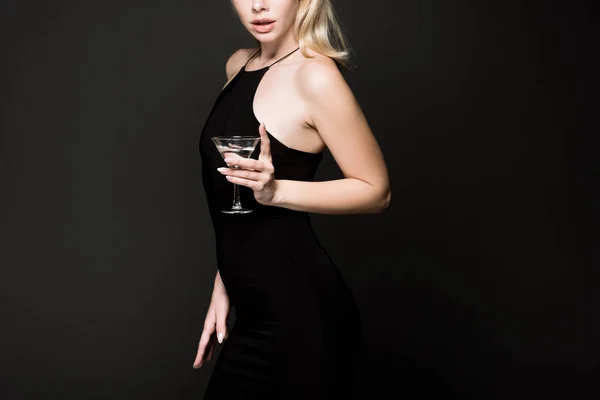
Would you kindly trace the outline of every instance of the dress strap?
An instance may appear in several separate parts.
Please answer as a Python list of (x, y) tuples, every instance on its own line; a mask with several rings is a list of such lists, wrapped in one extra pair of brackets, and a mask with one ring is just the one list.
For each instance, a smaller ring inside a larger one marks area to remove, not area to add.
[(292, 54), (298, 50), (299, 50), (299, 47), (297, 48), (286, 55), (282, 57), (276, 61), (272, 63), (268, 66), (269, 68), (273, 65), (279, 62), (288, 57)]
[[(267, 66), (260, 69), (261, 70), (266, 70), (270, 68), (270, 67), (288, 57), (295, 52), (301, 48), (299, 47), (284, 56)], [(244, 70), (249, 62), (258, 54), (262, 51), (260, 49), (250, 57), (246, 62), (242, 68)]]
[(259, 53), (260, 53), (261, 49), (260, 49), (252, 55), (246, 62), (244, 65), (244, 69), (247, 66), (248, 62), (252, 59)]

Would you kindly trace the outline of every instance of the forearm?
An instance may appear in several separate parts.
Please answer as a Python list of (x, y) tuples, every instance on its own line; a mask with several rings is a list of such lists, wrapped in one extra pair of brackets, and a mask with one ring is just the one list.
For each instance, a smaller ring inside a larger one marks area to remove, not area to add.
[(277, 187), (272, 205), (286, 208), (297, 211), (325, 214), (342, 214), (377, 213), (383, 212), (388, 206), (390, 199), (390, 192), (354, 178), (345, 178), (336, 180), (312, 182), (289, 180), (277, 180)]

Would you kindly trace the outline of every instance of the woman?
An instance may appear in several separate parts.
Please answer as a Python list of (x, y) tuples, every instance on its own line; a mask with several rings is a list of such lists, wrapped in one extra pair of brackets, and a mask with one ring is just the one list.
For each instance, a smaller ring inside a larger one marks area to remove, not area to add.
[[(223, 344), (204, 399), (328, 399), (339, 396), (350, 398), (362, 337), (359, 317), (353, 296), (336, 267), (312, 230), (309, 214), (381, 213), (389, 205), (391, 197), (387, 172), (381, 151), (358, 104), (338, 68), (347, 64), (347, 52), (329, 0), (232, 0), (243, 26), (257, 39), (258, 48), (236, 50), (226, 62), (227, 81), (207, 119), (200, 138), (203, 184), (216, 237), (218, 266), (212, 297), (194, 363), (195, 369), (211, 358), (216, 341)], [(215, 136), (260, 136), (260, 143), (250, 158), (230, 156), (224, 161), (210, 139)], [(327, 146), (346, 178), (314, 183), (313, 177)], [(232, 182), (239, 185), (242, 204), (254, 212), (235, 215), (222, 213), (232, 202)], [(235, 324), (229, 333), (226, 323), (231, 303), (235, 308)]]

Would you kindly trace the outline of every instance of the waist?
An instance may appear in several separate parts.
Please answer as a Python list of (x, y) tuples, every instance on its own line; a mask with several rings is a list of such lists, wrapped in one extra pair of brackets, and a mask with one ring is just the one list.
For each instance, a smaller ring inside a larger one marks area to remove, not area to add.
[[(267, 214), (260, 212), (244, 214), (227, 214), (215, 215), (213, 220), (217, 247), (222, 256), (221, 260), (240, 259), (244, 262), (251, 262), (257, 253), (268, 254), (268, 258), (274, 258), (279, 251), (285, 251), (290, 256), (290, 248), (295, 240), (291, 237), (298, 235), (303, 238), (314, 238), (314, 234), (309, 213), (302, 213), (277, 210)], [(252, 259), (247, 259), (248, 255)]]

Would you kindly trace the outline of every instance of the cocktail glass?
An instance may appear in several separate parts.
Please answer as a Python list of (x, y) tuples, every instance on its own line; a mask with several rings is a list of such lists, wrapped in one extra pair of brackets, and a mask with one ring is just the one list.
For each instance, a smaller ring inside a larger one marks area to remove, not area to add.
[[(253, 136), (218, 136), (211, 139), (224, 160), (231, 153), (244, 158), (249, 158), (254, 151), (261, 137)], [(246, 214), (252, 212), (253, 210), (242, 206), (240, 199), (239, 188), (237, 184), (233, 183), (234, 194), (232, 207), (225, 210), (221, 210), (222, 213), (231, 214)], [(231, 166), (228, 164), (229, 167), (235, 169), (242, 169), (238, 166)]]

